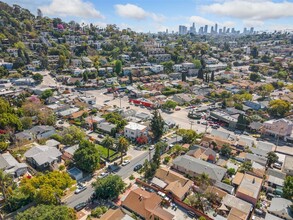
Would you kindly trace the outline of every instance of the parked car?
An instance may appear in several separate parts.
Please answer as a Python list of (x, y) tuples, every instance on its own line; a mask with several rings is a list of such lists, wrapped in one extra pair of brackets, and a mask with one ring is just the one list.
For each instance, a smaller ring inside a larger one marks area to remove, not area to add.
[(209, 124), (205, 121), (201, 122), (202, 125), (207, 125)]
[(190, 217), (194, 218), (192, 217), (196, 217), (196, 214), (195, 213), (191, 211), (187, 211), (187, 213)]
[(100, 134), (97, 136), (100, 138), (104, 138), (104, 135)]
[(129, 160), (125, 160), (122, 162), (122, 166), (125, 166), (129, 164), (131, 162)]
[(235, 130), (234, 133), (237, 134), (242, 134), (242, 131), (238, 130)]
[(107, 172), (103, 172), (97, 177), (101, 179), (102, 178), (104, 178), (110, 174)]
[(280, 170), (282, 169), (282, 165), (279, 163), (275, 163), (274, 162), (273, 167)]
[(87, 205), (87, 203), (86, 202), (82, 202), (82, 203), (77, 204), (79, 205), (74, 206), (74, 210), (79, 211), (86, 207)]
[(152, 145), (149, 147), (149, 150), (153, 150), (155, 147), (156, 146)]
[(243, 135), (249, 136), (249, 133), (245, 131), (244, 130)]
[(85, 185), (79, 184), (76, 190), (75, 189), (75, 194), (78, 194), (87, 189), (87, 187)]
[(141, 169), (143, 167), (141, 166), (143, 165), (139, 164), (134, 167), (134, 171), (137, 171)]

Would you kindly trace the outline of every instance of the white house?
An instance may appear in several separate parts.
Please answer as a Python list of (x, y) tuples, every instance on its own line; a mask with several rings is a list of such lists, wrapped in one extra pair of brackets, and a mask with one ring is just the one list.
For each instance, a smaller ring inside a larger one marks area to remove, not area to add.
[(143, 125), (133, 122), (129, 122), (129, 124), (125, 126), (124, 131), (124, 135), (129, 138), (134, 139), (135, 139), (143, 135), (147, 136), (148, 131), (147, 126)]
[(155, 72), (156, 73), (162, 72), (164, 70), (164, 66), (162, 65), (154, 65), (150, 67), (151, 71)]

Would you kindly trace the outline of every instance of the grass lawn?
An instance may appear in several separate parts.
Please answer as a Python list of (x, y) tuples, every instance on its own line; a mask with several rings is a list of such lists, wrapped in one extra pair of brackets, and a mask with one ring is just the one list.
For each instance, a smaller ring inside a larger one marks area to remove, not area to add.
[[(100, 145), (96, 145), (96, 146), (100, 153), (103, 158), (107, 158), (108, 154), (108, 149)], [(116, 152), (111, 149), (110, 148), (109, 155), (110, 153), (110, 157), (116, 153)]]

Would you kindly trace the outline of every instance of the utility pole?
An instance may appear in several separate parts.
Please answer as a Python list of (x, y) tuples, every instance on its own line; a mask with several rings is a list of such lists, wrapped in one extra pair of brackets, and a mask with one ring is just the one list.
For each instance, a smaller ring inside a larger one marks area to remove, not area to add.
[(192, 130), (192, 127), (194, 123), (193, 121), (189, 121), (190, 125), (190, 130)]

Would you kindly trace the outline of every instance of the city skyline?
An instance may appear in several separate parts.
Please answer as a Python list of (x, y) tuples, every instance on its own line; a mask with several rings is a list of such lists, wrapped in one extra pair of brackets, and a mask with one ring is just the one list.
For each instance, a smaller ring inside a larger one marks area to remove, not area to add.
[(3, 0), (9, 4), (17, 4), (37, 14), (37, 9), (40, 8), (45, 16), (52, 17), (59, 17), (65, 21), (75, 20), (80, 23), (92, 23), (104, 27), (108, 24), (115, 24), (121, 28), (130, 28), (139, 32), (150, 32), (154, 33), (160, 31), (178, 32), (178, 26), (183, 25), (188, 27), (194, 22), (199, 27), (208, 25), (209, 27), (217, 23), (219, 27), (234, 28), (242, 31), (245, 27), (249, 28), (253, 26), (256, 30), (263, 31), (286, 30), (293, 31), (293, 0), (284, 1), (280, 0), (210, 0), (203, 1), (199, 0), (187, 0), (183, 1), (173, 0), (150, 0), (146, 1), (138, 0), (121, 1), (117, 0), (110, 1), (102, 0), (97, 1), (89, 0), (74, 0), (70, 1), (54, 0)]

